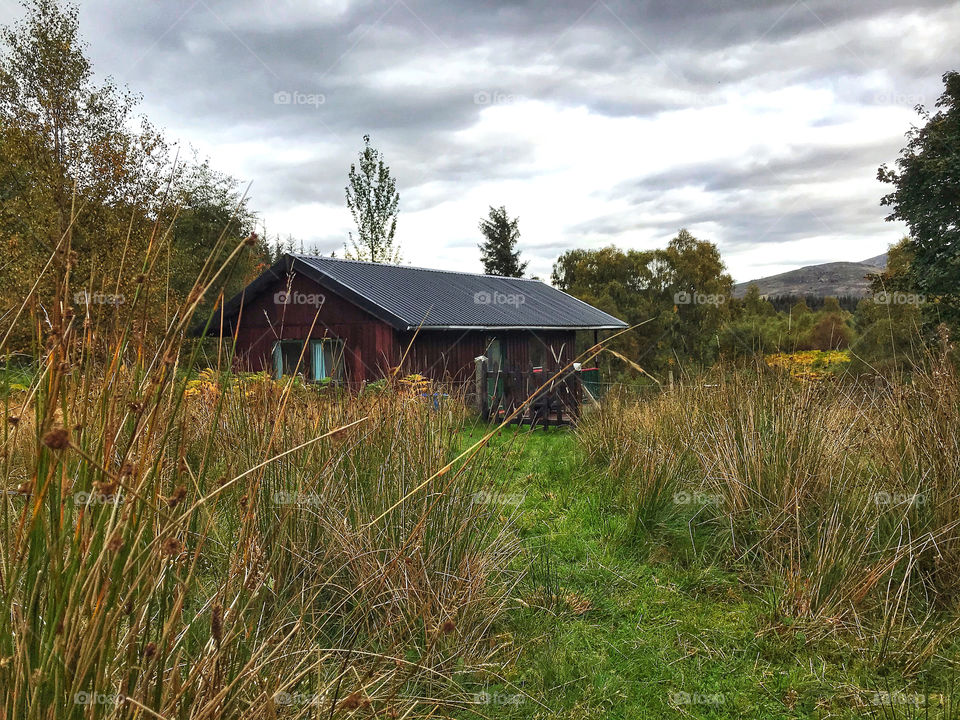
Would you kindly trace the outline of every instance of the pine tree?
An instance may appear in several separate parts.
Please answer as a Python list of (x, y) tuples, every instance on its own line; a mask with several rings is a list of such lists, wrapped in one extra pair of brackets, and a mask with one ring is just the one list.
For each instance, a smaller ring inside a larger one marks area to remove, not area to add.
[(522, 277), (528, 263), (520, 261), (520, 253), (515, 248), (520, 235), (517, 218), (510, 219), (504, 206), (497, 208), (490, 206), (489, 217), (481, 220), (479, 224), (479, 229), (486, 239), (479, 246), (485, 274), (509, 277)]

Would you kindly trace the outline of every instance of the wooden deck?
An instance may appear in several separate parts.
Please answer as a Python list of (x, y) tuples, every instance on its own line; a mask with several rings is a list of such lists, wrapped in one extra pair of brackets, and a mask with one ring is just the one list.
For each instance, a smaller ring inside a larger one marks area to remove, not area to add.
[(486, 358), (479, 358), (477, 366), (477, 393), (479, 401), (479, 411), (485, 420), (501, 422), (513, 415), (509, 422), (517, 424), (541, 425), (545, 427), (567, 425), (575, 422), (579, 415), (583, 389), (579, 371), (571, 366), (514, 368), (491, 368)]

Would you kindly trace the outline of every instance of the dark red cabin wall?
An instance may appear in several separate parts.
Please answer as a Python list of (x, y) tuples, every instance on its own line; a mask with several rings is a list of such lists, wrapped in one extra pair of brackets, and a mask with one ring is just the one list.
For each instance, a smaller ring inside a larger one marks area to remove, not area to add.
[(404, 372), (421, 374), (434, 379), (460, 381), (467, 381), (473, 378), (475, 357), (485, 353), (492, 338), (499, 338), (504, 353), (506, 367), (525, 369), (530, 366), (533, 357), (531, 350), (534, 344), (543, 347), (543, 361), (553, 366), (558, 361), (565, 365), (574, 359), (575, 331), (534, 331), (526, 330), (490, 331), (422, 330), (413, 338), (413, 333), (399, 333), (400, 353), (407, 351)]
[(279, 339), (319, 339), (327, 337), (338, 338), (344, 342), (346, 363), (349, 382), (369, 381), (382, 376), (388, 368), (396, 366), (399, 360), (394, 328), (319, 284), (301, 275), (294, 275), (290, 288), (292, 292), (307, 295), (320, 293), (324, 299), (318, 314), (315, 304), (281, 304), (275, 301), (276, 293), (287, 290), (287, 278), (280, 278), (266, 291), (244, 305), (238, 322), (234, 319), (231, 331), (238, 323), (236, 353), (237, 361), (241, 369), (257, 371), (272, 369), (272, 350), (274, 342)]
[[(418, 373), (436, 380), (468, 381), (473, 378), (475, 357), (484, 354), (492, 337), (499, 338), (506, 358), (506, 367), (525, 369), (531, 365), (533, 344), (542, 345), (544, 362), (554, 366), (556, 356), (561, 364), (568, 364), (574, 357), (575, 331), (502, 330), (498, 331), (430, 330), (399, 332), (329, 289), (301, 275), (295, 275), (289, 289), (294, 293), (323, 295), (324, 301), (318, 314), (315, 306), (308, 304), (278, 304), (274, 295), (287, 289), (287, 281), (283, 277), (243, 307), (237, 332), (236, 358), (240, 369), (258, 371), (272, 369), (272, 347), (277, 339), (316, 339), (334, 337), (343, 341), (349, 381), (354, 383), (373, 380), (382, 377), (399, 364), (402, 353), (407, 352), (403, 368), (403, 373)], [(228, 329), (232, 332), (238, 323), (234, 318)]]

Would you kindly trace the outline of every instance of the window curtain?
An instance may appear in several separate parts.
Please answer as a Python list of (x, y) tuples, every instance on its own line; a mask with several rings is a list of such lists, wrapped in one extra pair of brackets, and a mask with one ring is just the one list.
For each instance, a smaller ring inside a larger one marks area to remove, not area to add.
[(324, 351), (324, 343), (321, 341), (312, 341), (311, 346), (311, 357), (312, 379), (315, 381), (320, 381), (328, 377), (328, 368)]
[(280, 379), (283, 374), (283, 357), (281, 343), (279, 342), (275, 342), (272, 350), (274, 370), (274, 375), (275, 379)]

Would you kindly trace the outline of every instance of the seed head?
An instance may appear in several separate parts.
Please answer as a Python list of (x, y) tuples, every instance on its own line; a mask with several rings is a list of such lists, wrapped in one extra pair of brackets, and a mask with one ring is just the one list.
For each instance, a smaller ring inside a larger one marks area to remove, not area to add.
[(110, 481), (102, 481), (94, 483), (96, 491), (100, 494), (111, 498), (115, 493), (118, 487), (118, 483), (115, 479)]
[(361, 694), (359, 691), (355, 691), (346, 697), (341, 703), (341, 708), (352, 710), (360, 707), (362, 700)]
[(70, 439), (69, 432), (64, 428), (53, 428), (46, 433), (42, 439), (43, 444), (54, 450), (62, 450), (66, 448), (70, 445)]
[(163, 554), (170, 556), (177, 556), (182, 552), (183, 546), (179, 539), (174, 537), (166, 538), (161, 545), (161, 550)]
[(180, 485), (175, 490), (173, 494), (168, 498), (168, 506), (172, 508), (177, 506), (185, 497), (187, 493), (187, 489), (184, 485)]
[(155, 656), (157, 652), (157, 648), (156, 643), (150, 642), (144, 647), (144, 651), (143, 653), (145, 658), (149, 659)]
[(123, 539), (121, 531), (116, 531), (110, 539), (107, 545), (107, 549), (112, 552), (116, 552), (121, 548), (123, 544)]
[(219, 646), (222, 639), (223, 629), (223, 610), (221, 604), (216, 604), (212, 606), (211, 617), (211, 634)]

